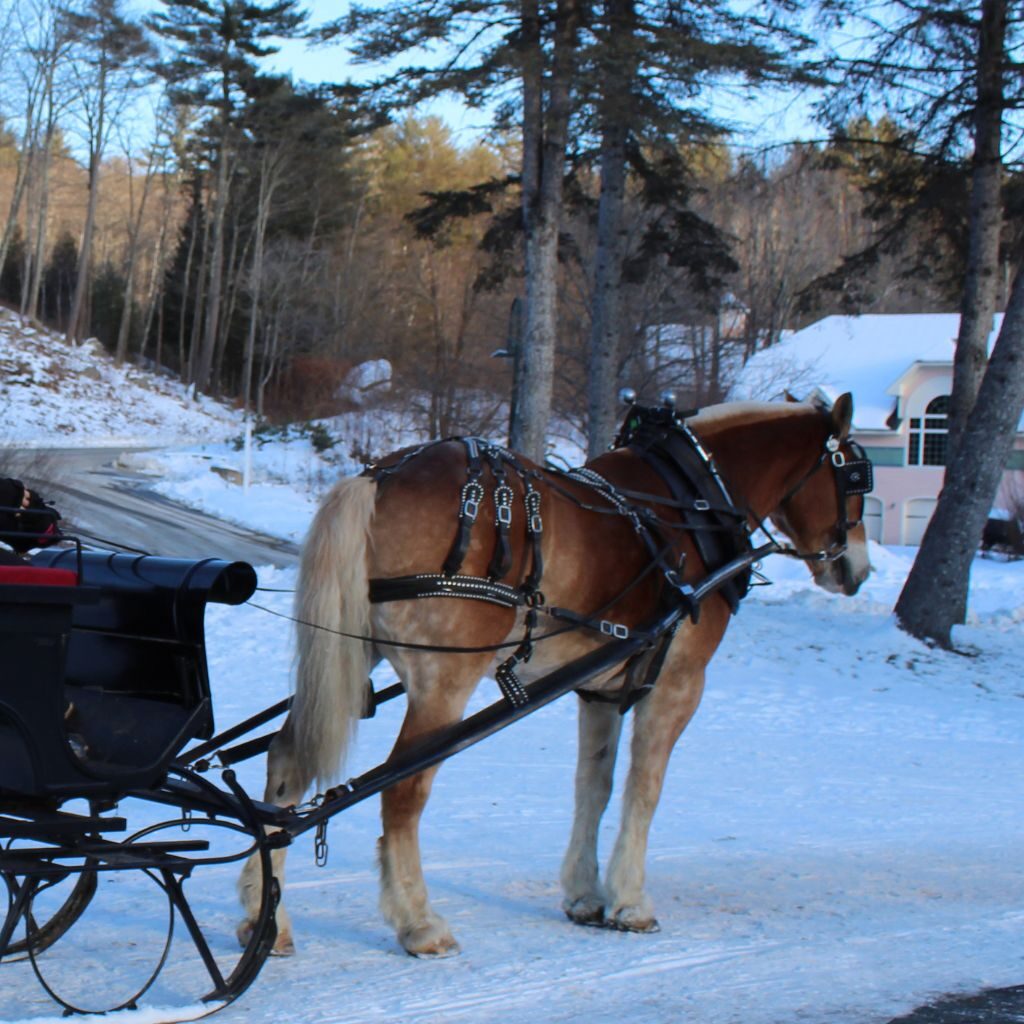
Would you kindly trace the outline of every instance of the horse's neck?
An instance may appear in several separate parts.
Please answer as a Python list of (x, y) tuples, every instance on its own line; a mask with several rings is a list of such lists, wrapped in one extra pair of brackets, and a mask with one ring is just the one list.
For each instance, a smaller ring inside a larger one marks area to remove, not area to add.
[(807, 408), (768, 406), (764, 412), (743, 414), (739, 409), (733, 416), (724, 413), (703, 419), (699, 417), (690, 424), (722, 475), (735, 503), (750, 510), (755, 519), (761, 520), (774, 510), (788, 490), (810, 469), (820, 449), (820, 429), (815, 411)]

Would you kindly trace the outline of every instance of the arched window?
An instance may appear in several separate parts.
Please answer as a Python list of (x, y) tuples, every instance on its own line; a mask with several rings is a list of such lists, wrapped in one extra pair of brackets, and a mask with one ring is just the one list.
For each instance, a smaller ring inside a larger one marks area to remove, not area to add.
[(935, 398), (927, 404), (924, 418), (912, 417), (909, 424), (908, 464), (942, 466), (946, 464), (948, 445), (948, 425), (949, 395), (944, 395)]

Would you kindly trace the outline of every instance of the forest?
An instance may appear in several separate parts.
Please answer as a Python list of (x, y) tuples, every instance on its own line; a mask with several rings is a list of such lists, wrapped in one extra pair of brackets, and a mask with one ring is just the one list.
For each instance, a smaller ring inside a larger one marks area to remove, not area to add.
[[(328, 31), (338, 49), (339, 84), (315, 85), (264, 71), (262, 61), (285, 38), (317, 31), (294, 1), (258, 7), (233, 0), (163, 0), (147, 18), (133, 20), (119, 0), (84, 0), (79, 4), (13, 0), (3, 9), (0, 109), (0, 299), (76, 339), (97, 336), (118, 358), (163, 368), (203, 391), (239, 400), (261, 418), (313, 419), (345, 402), (342, 381), (354, 365), (383, 358), (393, 367), (392, 396), (417, 409), (430, 435), (504, 430), (513, 376), (511, 353), (522, 334), (526, 286), (522, 235), (523, 137), (511, 81), (473, 86), (495, 110), (492, 129), (467, 143), (414, 102), (445, 83), (413, 80), (356, 87), (347, 81), (343, 43), (366, 48), (404, 45), (400, 27), (368, 12)], [(672, 26), (672, 9), (641, 11), (628, 4), (652, 51), (665, 61), (684, 57), (657, 35), (687, 31), (702, 48), (661, 97), (653, 97), (654, 79), (638, 88), (627, 137), (617, 246), (614, 379), (649, 394), (671, 387), (691, 406), (719, 400), (743, 359), (789, 330), (832, 312), (956, 310), (966, 243), (968, 166), (962, 146), (945, 153), (913, 152), (905, 130), (884, 110), (874, 118), (850, 108), (821, 140), (751, 151), (708, 115), (704, 78), (738, 82), (754, 92), (811, 77), (813, 69), (770, 48), (766, 26), (731, 22), (723, 5), (691, 4), (693, 24)], [(617, 60), (599, 20), (617, 14), (611, 3), (580, 17), (575, 93), (568, 99), (555, 275), (558, 300), (552, 398), (558, 414), (586, 433), (588, 364), (603, 250), (601, 97), (592, 95), (601, 70)], [(927, 201), (908, 218), (907, 180), (928, 181)], [(558, 11), (540, 11), (543, 35), (555, 32)], [(412, 5), (424, 21), (409, 31), (430, 32), (426, 5)], [(501, 37), (514, 4), (488, 28)], [(862, 254), (855, 274), (843, 274), (844, 260)], [(505, 78), (513, 79), (517, 57), (505, 54)]]
[[(78, 341), (96, 336), (116, 358), (175, 375), (197, 391), (234, 401), (260, 422), (314, 420), (363, 402), (365, 381), (415, 417), (425, 437), (470, 432), (504, 437), (526, 455), (543, 460), (552, 430), (575, 431), (593, 456), (606, 448), (616, 429), (616, 390), (626, 383), (649, 397), (671, 389), (685, 408), (719, 401), (744, 360), (788, 331), (835, 312), (961, 312), (950, 414), (950, 470), (959, 454), (985, 477), (965, 486), (969, 515), (950, 499), (963, 557), (973, 551), (1002, 463), (1000, 454), (1024, 403), (1024, 280), (1022, 276), (1020, 0), (762, 1), (752, 5), (719, 0), (410, 0), (403, 4), (352, 5), (336, 20), (317, 23), (297, 0), (154, 0), (139, 14), (120, 0), (0, 0), (0, 301)], [(814, 116), (814, 137), (752, 142), (736, 115), (771, 98), (804, 102)], [(337, 55), (335, 81), (313, 82), (272, 70), (267, 58), (297, 39)], [(458, 137), (430, 105), (444, 96), (475, 112), (480, 131)], [(1007, 309), (992, 356), (987, 348), (994, 312)]]

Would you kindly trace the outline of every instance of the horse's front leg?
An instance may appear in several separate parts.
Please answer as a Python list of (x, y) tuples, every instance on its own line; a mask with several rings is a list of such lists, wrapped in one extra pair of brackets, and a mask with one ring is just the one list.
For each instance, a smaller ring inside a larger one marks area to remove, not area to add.
[(575, 809), (571, 838), (562, 864), (561, 881), (564, 895), (563, 908), (568, 917), (576, 923), (586, 925), (604, 924), (606, 897), (599, 878), (597, 854), (598, 828), (612, 790), (614, 767), (623, 720), (616, 703), (579, 701), (579, 702), (578, 736), (578, 759), (575, 786)]
[(652, 902), (645, 891), (645, 860), (650, 826), (661, 792), (669, 757), (676, 742), (695, 712), (703, 692), (704, 668), (680, 665), (681, 653), (670, 657), (663, 669), (661, 678), (651, 693), (636, 706), (631, 751), (631, 763), (623, 801), (622, 821), (607, 873), (607, 924), (623, 930), (647, 932), (659, 929)]
[[(382, 793), (382, 835), (378, 844), (381, 885), (380, 907), (385, 917), (395, 928), (398, 940), (405, 950), (414, 956), (441, 957), (458, 954), (459, 947), (446, 921), (431, 908), (422, 869), (419, 840), (419, 822), (428, 799), (437, 769), (436, 765), (390, 787)], [(444, 660), (436, 656), (416, 658), (412, 673), (401, 672), (409, 698), (408, 710), (392, 754), (393, 759), (424, 736), (458, 721), (486, 663), (455, 665), (455, 659), (477, 662), (458, 655), (448, 657), (445, 666), (431, 664)]]

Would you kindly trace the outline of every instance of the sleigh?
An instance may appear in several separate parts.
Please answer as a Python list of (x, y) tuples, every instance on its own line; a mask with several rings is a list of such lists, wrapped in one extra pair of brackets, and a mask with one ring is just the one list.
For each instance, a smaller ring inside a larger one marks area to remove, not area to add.
[[(197, 980), (183, 1002), (231, 1003), (253, 982), (276, 942), (279, 894), (272, 855), (312, 830), (320, 855), (329, 819), (357, 803), (388, 790), (622, 665), (646, 664), (642, 682), (653, 686), (663, 652), (682, 622), (697, 623), (706, 600), (745, 582), (756, 562), (783, 546), (771, 540), (758, 546), (748, 543), (709, 569), (707, 556), (684, 580), (679, 560), (657, 567), (670, 600), (660, 601), (640, 629), (603, 618), (568, 624), (596, 634), (589, 650), (528, 681), (520, 681), (521, 643), (497, 670), (501, 696), (488, 707), (395, 750), (384, 763), (305, 802), (283, 806), (252, 798), (236, 777), (236, 765), (266, 753), (280, 733), (269, 726), (290, 710), (288, 699), (217, 732), (204, 641), (206, 605), (246, 603), (256, 588), (256, 574), (248, 564), (212, 559), (189, 561), (59, 547), (36, 553), (30, 565), (0, 568), (0, 865), (9, 905), (0, 925), (0, 961), (29, 961), (41, 984), (66, 1012), (101, 1012), (139, 1005), (167, 965), (176, 922), (185, 934)], [(104, 1003), (64, 990), (60, 982), (79, 967), (78, 945), (61, 961), (65, 944), (90, 942), (85, 921), (107, 878), (138, 878), (164, 907), (165, 933), (153, 942), (152, 962), (141, 967), (129, 990)], [(241, 947), (225, 953), (223, 921), (211, 925), (195, 892), (226, 866), (246, 861), (255, 867)], [(408, 579), (371, 580), (371, 599), (382, 603), (445, 596), (445, 585), (464, 607), (482, 599), (476, 576), (457, 571)], [(458, 559), (474, 557), (462, 533), (467, 510), (465, 490), (453, 525)], [(637, 425), (675, 431), (675, 413), (650, 409)], [(511, 601), (525, 590), (490, 580), (490, 602)], [(501, 491), (491, 502), (495, 559), (501, 551)], [(362, 714), (403, 692), (397, 685), (381, 693), (367, 692)], [(842, 485), (840, 509), (856, 491), (857, 480)], [(687, 498), (701, 515), (712, 511), (706, 498)], [(386, 464), (398, 468), (417, 456), (407, 453)], [(636, 515), (637, 505), (626, 501), (616, 514)], [(843, 464), (828, 457), (836, 481)], [(602, 500), (601, 489), (591, 481), (592, 501)], [(619, 492), (603, 500), (614, 510)], [(582, 486), (571, 478), (556, 486)]]

